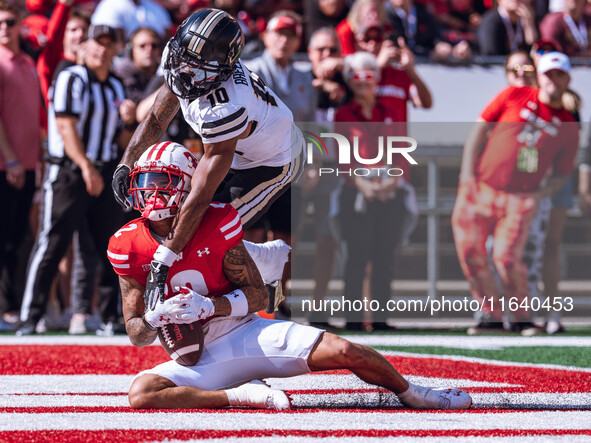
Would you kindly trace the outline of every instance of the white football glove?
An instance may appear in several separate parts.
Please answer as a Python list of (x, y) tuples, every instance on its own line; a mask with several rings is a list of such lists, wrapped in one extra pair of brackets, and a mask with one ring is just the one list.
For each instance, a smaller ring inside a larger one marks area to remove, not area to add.
[(175, 307), (170, 299), (163, 301), (157, 301), (153, 310), (148, 310), (144, 313), (143, 318), (145, 322), (151, 326), (153, 330), (170, 323), (174, 323), (174, 317), (171, 313), (171, 310)]
[(202, 296), (191, 289), (186, 287), (176, 287), (175, 290), (180, 292), (173, 297), (167, 300), (171, 302), (173, 306), (170, 312), (174, 319), (174, 323), (187, 324), (200, 320), (206, 319), (214, 315), (215, 311), (213, 300), (207, 297)]

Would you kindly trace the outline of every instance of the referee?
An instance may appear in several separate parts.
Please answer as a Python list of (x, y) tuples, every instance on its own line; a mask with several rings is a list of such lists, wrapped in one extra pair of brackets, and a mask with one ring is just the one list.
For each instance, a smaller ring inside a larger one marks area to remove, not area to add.
[[(126, 99), (123, 84), (109, 72), (118, 47), (115, 29), (105, 25), (95, 25), (89, 27), (84, 66), (74, 65), (60, 72), (50, 93), (48, 148), (48, 157), (43, 185), (43, 201), (40, 216), (40, 223), (35, 246), (31, 254), (20, 318), (21, 323), (16, 335), (34, 334), (37, 323), (44, 314), (52, 281), (57, 271), (58, 263), (66, 251), (74, 231), (86, 221), (97, 251), (106, 251), (109, 239), (122, 223), (122, 212), (104, 185), (112, 176), (118, 161), (118, 146), (124, 147), (129, 140), (135, 121), (135, 104)], [(99, 287), (99, 307), (104, 328), (112, 328), (117, 320), (118, 279), (111, 270), (105, 253), (101, 253), (102, 271)]]

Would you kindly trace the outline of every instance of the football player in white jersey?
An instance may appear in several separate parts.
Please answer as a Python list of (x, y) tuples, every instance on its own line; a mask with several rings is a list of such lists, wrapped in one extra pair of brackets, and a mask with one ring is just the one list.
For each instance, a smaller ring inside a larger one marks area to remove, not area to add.
[(302, 169), (303, 138), (293, 122), (292, 113), (256, 74), (249, 72), (239, 59), (244, 43), (244, 37), (236, 20), (226, 12), (215, 9), (204, 9), (196, 12), (183, 22), (164, 50), (162, 62), (166, 84), (160, 88), (154, 105), (134, 134), (114, 175), (112, 185), (116, 200), (127, 210), (132, 209), (129, 200), (129, 172), (134, 163), (147, 148), (160, 140), (167, 126), (180, 107), (186, 120), (203, 139), (204, 152), (193, 178), (191, 190), (174, 230), (154, 254), (151, 277), (146, 286), (146, 292), (156, 291), (162, 298), (168, 269), (176, 259), (178, 254), (194, 235), (211, 200), (230, 203), (238, 212), (245, 227), (253, 223), (289, 186)]
[(468, 394), (458, 389), (433, 389), (408, 383), (385, 358), (371, 348), (351, 342), (317, 328), (286, 321), (263, 319), (254, 313), (266, 305), (267, 293), (258, 269), (266, 268), (265, 264), (274, 264), (280, 274), (286, 260), (275, 255), (252, 260), (250, 251), (256, 251), (265, 245), (245, 244), (238, 214), (230, 205), (214, 203), (208, 206), (203, 222), (183, 251), (183, 257), (172, 266), (167, 281), (167, 297), (165, 301), (146, 298), (143, 284), (152, 253), (172, 229), (175, 211), (183, 209), (190, 188), (189, 177), (195, 172), (195, 160), (187, 149), (176, 143), (167, 142), (156, 144), (143, 154), (133, 171), (132, 191), (135, 208), (142, 211), (142, 218), (130, 222), (111, 237), (108, 250), (109, 261), (120, 278), (126, 327), (132, 343), (140, 347), (149, 345), (155, 340), (158, 328), (168, 324), (188, 324), (198, 321), (204, 323), (204, 349), (199, 361), (194, 366), (182, 366), (172, 359), (137, 375), (130, 388), (129, 399), (132, 408), (153, 409), (213, 408), (231, 406), (245, 406), (287, 411), (291, 406), (286, 393), (255, 382), (261, 378), (294, 376), (316, 371), (347, 369), (366, 382), (383, 387), (395, 393), (402, 402), (410, 407), (434, 409), (468, 409), (473, 401)]

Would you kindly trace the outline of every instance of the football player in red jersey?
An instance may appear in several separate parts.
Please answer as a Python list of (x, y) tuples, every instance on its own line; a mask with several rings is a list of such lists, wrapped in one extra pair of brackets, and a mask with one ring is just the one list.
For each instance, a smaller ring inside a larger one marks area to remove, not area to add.
[[(370, 348), (349, 341), (319, 329), (287, 321), (264, 319), (255, 314), (267, 304), (267, 293), (259, 269), (273, 263), (281, 275), (284, 263), (272, 252), (261, 258), (260, 249), (266, 246), (249, 245), (247, 249), (242, 239), (242, 226), (237, 211), (228, 204), (211, 203), (196, 233), (170, 268), (165, 288), (165, 299), (144, 299), (144, 286), (154, 251), (174, 228), (174, 217), (188, 194), (196, 162), (189, 151), (177, 143), (165, 142), (151, 146), (142, 156), (131, 173), (131, 193), (134, 199), (134, 207), (142, 212), (142, 217), (127, 224), (112, 236), (107, 254), (119, 278), (123, 297), (123, 312), (131, 342), (136, 346), (147, 346), (155, 340), (158, 327), (171, 323), (184, 324), (202, 321), (205, 333), (204, 350), (198, 363), (193, 366), (183, 366), (172, 360), (140, 373), (133, 382), (128, 396), (132, 408), (210, 408), (232, 406), (247, 406), (287, 411), (291, 406), (286, 394), (257, 381), (262, 378), (295, 376), (315, 371), (347, 369), (369, 383), (389, 389), (405, 404), (412, 407), (436, 409), (468, 409), (472, 402), (469, 395), (457, 389), (433, 389), (408, 383), (385, 358)], [(253, 251), (258, 258), (256, 264), (248, 251)]]

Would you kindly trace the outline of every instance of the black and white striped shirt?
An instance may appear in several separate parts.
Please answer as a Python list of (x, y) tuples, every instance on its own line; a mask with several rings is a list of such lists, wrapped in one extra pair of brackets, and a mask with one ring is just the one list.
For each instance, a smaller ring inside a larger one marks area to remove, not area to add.
[(105, 162), (114, 161), (117, 157), (117, 147), (115, 140), (120, 125), (119, 106), (126, 97), (124, 87), (119, 79), (110, 74), (105, 82), (100, 82), (93, 72), (84, 66), (75, 65), (61, 71), (55, 80), (50, 91), (50, 98), (48, 128), (48, 152), (50, 157), (61, 158), (65, 157), (64, 148), (64, 143), (56, 125), (56, 117), (65, 116), (73, 116), (78, 118), (76, 128), (86, 152), (87, 157), (94, 162), (100, 161)]

